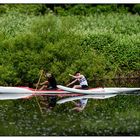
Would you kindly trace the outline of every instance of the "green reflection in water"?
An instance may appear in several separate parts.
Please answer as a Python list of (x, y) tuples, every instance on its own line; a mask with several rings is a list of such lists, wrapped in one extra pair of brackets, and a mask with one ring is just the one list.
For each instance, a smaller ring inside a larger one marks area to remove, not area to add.
[[(138, 95), (132, 96), (134, 95), (121, 95), (109, 99), (103, 100), (94, 100), (90, 99), (87, 106), (83, 112), (78, 113), (70, 110), (73, 106), (71, 102), (64, 104), (58, 105), (51, 111), (47, 109), (43, 111), (42, 115), (40, 111), (35, 98), (29, 99), (0, 101), (0, 135), (3, 136), (87, 136), (114, 136), (118, 135), (119, 136), (127, 135), (138, 136), (140, 135), (140, 96)], [(107, 87), (111, 85), (110, 83), (106, 83)], [(130, 87), (136, 87), (136, 83)]]

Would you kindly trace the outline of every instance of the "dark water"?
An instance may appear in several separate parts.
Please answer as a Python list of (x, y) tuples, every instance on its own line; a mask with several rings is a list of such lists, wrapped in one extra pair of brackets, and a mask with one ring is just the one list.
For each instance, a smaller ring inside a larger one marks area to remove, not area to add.
[[(3, 136), (140, 136), (140, 95), (133, 95), (135, 96), (130, 95), (126, 96), (121, 95), (115, 97), (104, 100), (96, 100), (90, 99), (87, 106), (83, 112), (70, 111), (71, 108), (74, 107), (72, 103), (68, 103), (60, 105), (57, 105), (54, 109), (50, 110), (41, 105), (41, 111), (38, 105), (38, 102), (40, 105), (41, 97), (37, 98), (28, 99), (12, 100), (0, 101), (0, 135)], [(95, 81), (89, 84), (94, 86), (117, 87), (139, 87), (140, 85), (139, 79), (123, 80), (125, 79), (119, 80), (114, 80), (110, 81), (106, 80)]]

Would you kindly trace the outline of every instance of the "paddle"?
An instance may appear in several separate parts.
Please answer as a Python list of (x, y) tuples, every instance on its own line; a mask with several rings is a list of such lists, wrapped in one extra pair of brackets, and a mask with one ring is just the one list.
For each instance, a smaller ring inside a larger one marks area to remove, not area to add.
[(41, 107), (38, 101), (38, 99), (36, 95), (36, 92), (38, 88), (38, 86), (40, 82), (41, 78), (43, 74), (43, 70), (40, 71), (40, 76), (38, 81), (36, 85), (35, 92), (34, 92), (36, 100), (40, 110), (41, 114), (43, 114), (42, 108)]

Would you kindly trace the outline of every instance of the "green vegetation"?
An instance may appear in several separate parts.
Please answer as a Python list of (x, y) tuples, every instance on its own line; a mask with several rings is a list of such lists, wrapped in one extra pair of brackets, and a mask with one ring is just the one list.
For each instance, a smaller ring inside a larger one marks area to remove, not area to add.
[[(71, 5), (64, 8), (58, 6), (54, 7), (54, 11), (50, 10), (47, 6), (39, 4), (41, 5), (0, 5), (1, 12), (0, 21), (1, 28), (0, 33), (0, 71), (1, 85), (24, 85), (27, 83), (36, 83), (39, 76), (39, 72), (41, 69), (53, 72), (56, 76), (59, 82), (64, 83), (69, 81), (68, 73), (73, 73), (78, 70), (79, 70), (85, 74), (89, 80), (92, 80), (95, 75), (100, 78), (113, 78), (119, 75), (125, 76), (136, 71), (139, 71), (140, 67), (139, 46), (140, 48), (140, 30), (139, 25), (140, 19), (138, 15), (134, 15), (128, 12), (127, 8), (123, 6), (119, 6), (119, 8), (115, 5), (98, 5), (94, 7), (90, 5)], [(60, 9), (64, 11), (65, 15), (60, 12)], [(86, 11), (85, 15), (79, 12)], [(132, 9), (136, 9), (136, 6)], [(87, 11), (88, 8), (91, 11)]]
[[(139, 77), (140, 65), (140, 7), (138, 3), (132, 6), (122, 5), (83, 5), (79, 4), (75, 5), (70, 4), (60, 5), (45, 5), (41, 4), (33, 5), (34, 4), (26, 5), (19, 4), (13, 5), (4, 4), (0, 6), (0, 85), (9, 86), (25, 86), (31, 83), (37, 83), (41, 70), (53, 72), (59, 84), (65, 85), (69, 80), (68, 73), (73, 73), (78, 70), (85, 74), (89, 81), (93, 81), (94, 78), (101, 79), (107, 79), (109, 80), (116, 77), (122, 77), (134, 75), (135, 77)], [(9, 136), (16, 135), (23, 136), (27, 135), (33, 136), (37, 135), (42, 136), (70, 136), (76, 135), (83, 136), (87, 135), (91, 136), (100, 135), (140, 135), (140, 101), (139, 96), (119, 96), (105, 100), (90, 100), (86, 108), (83, 112), (77, 113), (68, 110), (73, 107), (72, 103), (56, 106), (52, 112), (44, 112), (44, 116), (41, 115), (35, 99), (8, 101), (0, 101), (0, 136)], [(112, 82), (108, 84), (106, 81), (106, 86), (112, 86)], [(127, 86), (133, 86), (129, 81)], [(125, 82), (120, 86), (126, 86)], [(101, 86), (99, 82), (97, 86)], [(91, 86), (93, 87), (93, 82)]]

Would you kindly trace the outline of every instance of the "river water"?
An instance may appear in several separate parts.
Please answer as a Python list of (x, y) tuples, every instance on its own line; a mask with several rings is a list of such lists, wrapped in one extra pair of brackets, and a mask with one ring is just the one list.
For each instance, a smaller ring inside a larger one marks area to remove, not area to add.
[[(14, 100), (10, 100), (0, 101), (0, 136), (117, 136), (140, 136), (140, 95), (129, 96), (125, 96), (121, 95), (115, 97), (104, 100), (92, 100), (94, 99), (89, 100), (87, 106), (83, 112), (79, 112), (71, 111), (69, 110), (73, 107), (73, 103), (68, 103), (60, 105), (57, 105), (54, 109), (50, 110), (46, 108), (40, 108), (39, 106), (41, 97), (38, 98)], [(96, 87), (100, 86), (109, 87), (140, 87), (140, 83), (138, 78), (136, 79), (126, 79), (112, 80), (113, 81), (106, 80), (92, 81), (89, 85)]]

